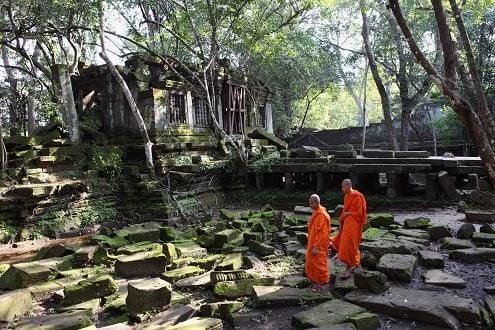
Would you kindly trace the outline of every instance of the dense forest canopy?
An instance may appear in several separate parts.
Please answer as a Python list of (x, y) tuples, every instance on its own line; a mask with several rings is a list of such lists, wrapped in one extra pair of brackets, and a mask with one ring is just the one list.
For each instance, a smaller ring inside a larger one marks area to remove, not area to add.
[[(227, 59), (232, 66), (269, 88), (274, 94), (274, 123), (276, 134), (287, 135), (303, 128), (338, 128), (380, 122), (384, 119), (384, 111), (389, 111), (391, 118), (401, 117), (407, 129), (407, 117), (418, 103), (443, 97), (441, 89), (422, 68), (408, 46), (387, 1), (295, 0), (251, 0), (235, 1), (213, 0), (132, 0), (112, 1), (94, 0), (72, 1), (9, 0), (2, 3), (0, 19), (0, 39), (2, 55), (2, 71), (0, 107), (4, 133), (28, 133), (37, 125), (62, 118), (59, 108), (62, 96), (54, 78), (54, 65), (67, 64), (71, 74), (78, 75), (78, 62), (100, 63), (99, 18), (100, 8), (105, 12), (104, 27), (110, 56), (117, 65), (137, 54), (145, 54), (166, 60), (173, 59), (188, 65), (203, 65), (213, 59)], [(457, 1), (484, 92), (489, 97), (494, 94), (495, 60), (495, 2), (491, 0)], [(443, 65), (442, 50), (432, 3), (426, 0), (400, 0), (402, 13), (417, 43), (429, 61), (440, 71)], [(468, 57), (463, 50), (462, 37), (448, 1), (443, 1), (449, 26), (458, 48), (460, 61), (467, 68)], [(383, 107), (384, 100), (374, 80), (373, 63), (390, 103), (388, 110)], [(370, 62), (363, 41), (363, 16), (367, 21), (367, 39), (374, 59)], [(363, 108), (367, 111), (363, 119)]]

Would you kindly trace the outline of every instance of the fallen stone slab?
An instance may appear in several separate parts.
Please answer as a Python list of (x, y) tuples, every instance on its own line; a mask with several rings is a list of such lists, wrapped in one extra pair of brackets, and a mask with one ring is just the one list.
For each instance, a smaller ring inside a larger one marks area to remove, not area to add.
[[(311, 208), (312, 207), (302, 206), (295, 206), (294, 209), (294, 214), (311, 215), (312, 215), (313, 211)], [(309, 218), (308, 219), (309, 221)]]
[(356, 290), (347, 294), (344, 298), (350, 302), (375, 312), (381, 313), (395, 317), (402, 318), (449, 327), (453, 329), (463, 329), (461, 323), (474, 324), (478, 324), (481, 320), (479, 306), (471, 299), (462, 298), (449, 293), (440, 292), (424, 291), (408, 288), (392, 287), (384, 294), (371, 294), (367, 291), (361, 290)]
[(197, 309), (190, 305), (180, 305), (178, 306), (174, 306), (167, 310), (154, 316), (149, 323), (142, 324), (135, 327), (139, 330), (150, 330), (167, 329), (167, 327), (172, 326), (178, 323), (183, 322), (191, 318), (195, 317), (198, 313)]
[(124, 238), (132, 242), (150, 241), (153, 242), (160, 240), (160, 226), (158, 223), (150, 222), (148, 223), (136, 224), (128, 226), (118, 231), (116, 235)]
[(430, 152), (428, 151), (395, 151), (394, 154), (395, 154), (395, 158), (426, 158), (430, 157)]
[(216, 233), (214, 237), (215, 241), (215, 246), (221, 248), (224, 244), (229, 243), (230, 243), (235, 240), (238, 239), (242, 232), (237, 229), (226, 229), (224, 230)]
[(437, 225), (436, 226), (432, 226), (428, 228), (428, 232), (429, 238), (430, 240), (435, 242), (445, 237), (452, 237), (452, 234), (447, 226)]
[(270, 286), (274, 284), (274, 278), (261, 277), (263, 278), (251, 279), (245, 279), (234, 281), (227, 281), (219, 282), (214, 285), (214, 290), (215, 295), (222, 297), (231, 298), (237, 298), (251, 295), (252, 290), (253, 286)]
[(428, 239), (424, 239), (407, 236), (400, 236), (400, 239), (409, 241), (410, 242), (421, 245), (426, 246), (430, 246), (431, 244), (431, 243)]
[(366, 312), (364, 308), (342, 300), (336, 299), (321, 304), (306, 311), (299, 312), (292, 317), (291, 323), (296, 329), (319, 328), (319, 327), (332, 326), (349, 322), (349, 319), (359, 314)]
[(202, 317), (212, 317), (219, 318), (223, 320), (227, 320), (232, 314), (240, 310), (244, 305), (244, 303), (239, 301), (224, 301), (222, 302), (218, 302), (205, 304), (200, 307), (200, 313)]
[[(226, 258), (226, 256), (221, 254), (211, 254), (207, 256), (202, 258), (196, 259), (195, 258), (191, 264), (191, 265), (196, 266), (197, 266), (206, 270), (213, 270), (217, 265), (221, 264), (224, 259), (226, 260), (226, 263), (221, 266), (224, 267), (229, 267), (229, 265), (232, 265), (232, 269), (233, 268), (239, 264), (238, 260), (235, 258)], [(241, 267), (244, 259), (240, 262), (240, 263), (239, 269)]]
[(378, 315), (376, 314), (370, 313), (364, 312), (366, 313), (361, 313), (354, 316), (350, 318), (350, 322), (354, 325), (356, 329), (361, 330), (359, 329), (368, 330), (374, 330), (381, 329), (382, 327), (380, 319)]
[(469, 223), (465, 223), (461, 225), (461, 226), (458, 230), (456, 236), (457, 238), (462, 239), (470, 239), (472, 236), (476, 231), (476, 230), (473, 224)]
[(282, 149), (286, 149), (288, 148), (288, 144), (284, 141), (273, 134), (269, 133), (262, 129), (255, 129), (250, 134), (249, 132), (248, 137), (255, 139), (262, 139), (267, 140), (272, 144)]
[(184, 243), (179, 243), (175, 244), (176, 249), (178, 257), (179, 258), (185, 258), (189, 257), (194, 258), (198, 258), (205, 257), (207, 254), (207, 250), (199, 245), (193, 242), (186, 242)]
[(311, 282), (307, 277), (299, 275), (290, 275), (283, 277), (280, 282), (280, 285), (293, 288), (306, 288), (310, 287), (312, 283)]
[(102, 246), (107, 247), (113, 249), (117, 249), (123, 246), (130, 244), (128, 240), (123, 237), (119, 236), (111, 237), (104, 235), (96, 235), (92, 236), (92, 241)]
[(174, 283), (174, 286), (178, 288), (196, 288), (207, 287), (211, 286), (211, 271), (202, 274), (182, 279)]
[(195, 260), (194, 258), (188, 257), (187, 258), (183, 258), (175, 259), (171, 264), (166, 267), (167, 271), (169, 270), (173, 270), (185, 267), (191, 265)]
[(268, 307), (291, 306), (297, 306), (303, 303), (321, 303), (333, 299), (332, 295), (328, 291), (320, 293), (315, 292), (308, 288), (294, 288), (279, 286), (253, 286), (252, 293), (252, 298), (254, 302), (254, 306), (258, 308)]
[(80, 303), (96, 298), (104, 297), (110, 295), (118, 291), (118, 286), (115, 282), (110, 275), (98, 275), (81, 281), (76, 284), (71, 285), (64, 287), (64, 298), (62, 302), (63, 305), (72, 305)]
[(425, 247), (422, 245), (418, 244), (405, 240), (401, 240), (393, 239), (395, 240), (386, 239), (367, 242), (362, 242), (360, 245), (360, 251), (367, 251), (373, 254), (377, 259), (381, 258), (384, 254), (412, 254), (424, 249)]
[(404, 227), (407, 229), (426, 229), (430, 226), (431, 222), (431, 219), (426, 217), (417, 217), (419, 218), (406, 219), (404, 222)]
[(177, 324), (173, 326), (168, 327), (167, 330), (192, 330), (190, 329), (199, 330), (223, 330), (223, 325), (222, 320), (217, 318), (209, 318), (195, 317), (185, 321)]
[(120, 257), (116, 260), (115, 267), (115, 273), (120, 276), (127, 278), (143, 276), (149, 276), (158, 275), (164, 272), (167, 264), (166, 258), (163, 254), (159, 254), (152, 252), (141, 252), (136, 254), (125, 256)]
[(495, 212), (493, 211), (477, 210), (467, 210), (465, 211), (466, 221), (470, 222), (479, 223), (495, 223)]
[(485, 297), (485, 307), (493, 319), (495, 319), (495, 295), (490, 295), (490, 294)]
[(141, 252), (152, 251), (157, 253), (161, 253), (163, 252), (163, 248), (162, 244), (153, 242), (145, 241), (141, 241), (143, 242), (139, 242), (118, 248), (117, 250), (117, 254), (120, 255), (129, 255)]
[(32, 309), (33, 305), (31, 294), (27, 289), (21, 289), (4, 293), (0, 295), (0, 322), (10, 322), (26, 314)]
[(128, 282), (128, 294), (126, 300), (126, 304), (130, 311), (137, 314), (152, 310), (158, 310), (169, 304), (171, 300), (172, 292), (171, 284), (159, 278), (151, 278), (147, 279)]
[(426, 231), (419, 229), (393, 229), (395, 230), (390, 230), (391, 233), (398, 236), (404, 236), (411, 237), (419, 239), (428, 239), (428, 234)]
[(392, 214), (386, 213), (378, 213), (374, 214), (368, 214), (367, 219), (370, 226), (380, 228), (388, 228), (392, 225), (397, 224), (394, 220), (394, 216)]
[(473, 243), (470, 240), (453, 238), (449, 237), (445, 237), (440, 240), (441, 245), (440, 246), (441, 249), (451, 250), (462, 249), (466, 249), (473, 248), (475, 247)]
[(262, 322), (263, 318), (263, 314), (262, 311), (256, 310), (251, 310), (247, 312), (244, 312), (246, 311), (233, 313), (227, 318), (227, 322), (236, 328), (241, 327), (247, 323), (251, 321), (260, 322)]
[(392, 150), (371, 149), (370, 149), (364, 149), (366, 150), (362, 150), (362, 155), (367, 158), (394, 158), (394, 151)]
[(308, 241), (308, 234), (304, 232), (298, 232), (297, 234), (296, 232), (296, 237), (299, 242), (304, 246), (306, 246)]
[(460, 195), (455, 186), (455, 185), (447, 171), (440, 171), (438, 174), (438, 181), (441, 188), (443, 192), (444, 192), (448, 199), (453, 200), (458, 200), (460, 197)]
[(187, 266), (185, 267), (176, 269), (165, 272), (161, 274), (161, 278), (169, 282), (174, 283), (179, 280), (197, 275), (199, 275), (205, 273), (205, 270), (200, 268), (196, 266)]
[(210, 280), (213, 285), (219, 282), (230, 281), (234, 281), (246, 279), (254, 279), (262, 277), (258, 272), (251, 270), (234, 270), (232, 271), (214, 271), (210, 273)]
[(422, 275), (425, 284), (435, 285), (454, 288), (462, 288), (466, 287), (466, 283), (463, 279), (453, 275), (444, 272), (440, 270), (430, 270)]
[(395, 280), (405, 282), (411, 282), (413, 273), (417, 264), (417, 258), (411, 255), (393, 254), (386, 254), (380, 258), (379, 262), (377, 266), (377, 270), (384, 273), (389, 280)]
[(68, 306), (64, 306), (58, 309), (56, 311), (63, 312), (75, 311), (78, 310), (87, 311), (93, 315), (93, 316), (97, 313), (100, 306), (100, 300), (101, 299), (97, 298), (91, 300), (74, 305)]
[(379, 271), (373, 271), (365, 270), (361, 268), (357, 268), (354, 273), (354, 283), (356, 288), (360, 289), (364, 289), (369, 291), (373, 293), (381, 293), (385, 291), (389, 288), (387, 281), (387, 276)]
[(493, 294), (495, 293), (495, 285), (490, 285), (492, 286), (488, 286), (484, 288), (484, 291), (488, 293)]
[(275, 248), (269, 245), (255, 241), (250, 241), (248, 242), (249, 250), (252, 252), (261, 256), (266, 256), (271, 255), (275, 253)]
[(74, 263), (80, 266), (81, 266), (85, 265), (93, 260), (94, 256), (95, 253), (98, 248), (98, 246), (85, 246), (76, 250), (74, 254), (73, 255), (74, 259)]
[(30, 286), (42, 283), (48, 281), (49, 276), (52, 274), (52, 270), (36, 262), (31, 262), (27, 263), (23, 263), (15, 264), (11, 265), (8, 269), (0, 278), (0, 289), (7, 289), (12, 290), (22, 288), (26, 288)]
[(48, 246), (42, 247), (37, 253), (33, 260), (39, 260), (49, 258), (61, 257), (67, 255), (74, 253), (74, 250), (66, 247), (63, 244), (59, 243), (55, 243), (57, 244), (52, 244)]
[(495, 240), (495, 234), (485, 233), (481, 233), (475, 232), (477, 233), (473, 233), (472, 240), (476, 245), (481, 244), (492, 246)]
[(16, 325), (15, 329), (26, 330), (32, 330), (36, 329), (45, 330), (66, 330), (81, 329), (92, 325), (92, 315), (91, 311), (85, 310), (74, 310), (58, 314), (49, 314), (30, 318), (23, 320)]
[(360, 252), (361, 258), (361, 266), (365, 268), (370, 270), (374, 270), (376, 269), (377, 261), (376, 257), (370, 252), (368, 251), (362, 251)]
[(424, 251), (419, 251), (419, 261), (421, 265), (427, 268), (443, 268), (444, 266), (444, 262), (443, 257), (440, 253), (432, 251), (422, 250)]
[(495, 225), (489, 224), (483, 224), (480, 228), (480, 232), (485, 233), (495, 234)]
[(468, 263), (478, 263), (492, 259), (495, 259), (495, 248), (472, 248), (468, 249), (453, 250), (449, 252), (449, 257), (467, 262)]
[(370, 227), (364, 231), (362, 235), (362, 239), (366, 241), (371, 241), (378, 240), (384, 238), (394, 239), (395, 235), (391, 234), (388, 230), (372, 227)]
[(340, 274), (335, 277), (334, 289), (340, 293), (345, 292), (343, 293), (348, 292), (356, 289), (355, 283), (354, 280), (354, 274), (351, 274), (351, 276), (347, 278), (342, 278), (344, 277), (340, 276), (341, 272), (338, 273)]
[(243, 263), (243, 257), (241, 253), (232, 253), (234, 254), (229, 254), (224, 256), (221, 262), (216, 266), (216, 270), (222, 271), (223, 270), (236, 270), (241, 268)]

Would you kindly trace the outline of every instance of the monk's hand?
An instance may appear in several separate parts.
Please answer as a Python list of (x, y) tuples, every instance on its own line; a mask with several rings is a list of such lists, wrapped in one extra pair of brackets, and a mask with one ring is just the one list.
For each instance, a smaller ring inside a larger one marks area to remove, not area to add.
[(318, 254), (319, 250), (319, 248), (317, 247), (313, 247), (312, 251), (312, 255), (315, 256)]

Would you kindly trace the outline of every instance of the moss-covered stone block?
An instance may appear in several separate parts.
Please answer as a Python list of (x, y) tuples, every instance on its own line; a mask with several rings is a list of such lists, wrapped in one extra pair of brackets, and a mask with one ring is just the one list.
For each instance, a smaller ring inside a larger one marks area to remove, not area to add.
[(207, 256), (202, 258), (196, 259), (195, 258), (191, 264), (199, 267), (206, 270), (211, 270), (224, 259), (224, 255), (220, 254), (211, 254)]
[(374, 214), (368, 214), (368, 219), (367, 219), (370, 226), (378, 228), (389, 228), (390, 226), (395, 224), (394, 217), (392, 214), (386, 213), (378, 213)]
[(176, 249), (178, 257), (180, 258), (184, 258), (188, 257), (197, 258), (203, 257), (207, 255), (207, 250), (196, 243), (192, 242), (186, 242), (182, 243), (179, 243), (175, 244)]
[(381, 322), (379, 317), (377, 314), (369, 313), (365, 312), (367, 313), (362, 313), (355, 315), (350, 318), (350, 322), (357, 328), (355, 329), (364, 330), (374, 330), (381, 329)]
[(235, 229), (226, 229), (224, 230), (216, 233), (215, 236), (215, 246), (220, 247), (222, 247), (225, 243), (229, 243), (239, 237), (241, 233), (239, 230)]
[(220, 217), (225, 220), (231, 221), (235, 219), (237, 214), (227, 209), (220, 209)]
[(61, 243), (57, 243), (44, 247), (42, 247), (37, 253), (33, 260), (39, 260), (49, 258), (61, 257), (70, 254), (74, 253), (74, 250), (66, 247), (62, 244)]
[(161, 278), (165, 280), (166, 281), (173, 283), (181, 279), (182, 279), (193, 276), (202, 274), (206, 271), (196, 266), (187, 266), (185, 267), (176, 269), (165, 272), (161, 274)]
[(159, 278), (151, 278), (147, 279), (128, 282), (128, 294), (126, 300), (126, 304), (130, 311), (134, 313), (141, 313), (152, 310), (157, 310), (161, 309), (170, 303), (172, 294), (172, 289), (171, 284)]
[(11, 322), (27, 313), (32, 309), (33, 305), (31, 294), (28, 290), (22, 289), (4, 293), (0, 295), (0, 322)]
[(36, 262), (29, 263), (23, 263), (11, 265), (7, 271), (0, 277), (0, 289), (8, 289), (12, 290), (22, 288), (26, 288), (33, 285), (48, 281), (49, 276), (52, 274), (52, 270), (45, 266), (41, 265)]
[(148, 252), (141, 252), (136, 254), (124, 256), (117, 258), (115, 265), (115, 272), (116, 274), (125, 278), (144, 276), (158, 275), (165, 271), (167, 263), (165, 255), (154, 252)]
[(174, 228), (169, 226), (163, 226), (159, 228), (160, 232), (160, 239), (165, 242), (168, 242), (176, 240), (180, 233)]
[(64, 289), (64, 298), (62, 302), (63, 305), (72, 305), (80, 303), (96, 298), (104, 297), (110, 295), (114, 293), (118, 290), (118, 286), (110, 275), (97, 275), (81, 281), (76, 284), (67, 286)]
[(200, 312), (201, 316), (206, 317), (216, 317), (225, 320), (234, 313), (240, 310), (244, 305), (244, 303), (239, 301), (225, 301), (221, 302), (218, 302), (205, 304), (200, 307)]
[(121, 236), (110, 237), (105, 235), (94, 235), (92, 238), (93, 242), (94, 242), (100, 245), (108, 247), (113, 249), (117, 249), (124, 246), (131, 244), (128, 240)]
[(93, 264), (96, 265), (106, 265), (108, 266), (114, 264), (118, 257), (112, 254), (112, 249), (101, 246), (99, 246), (96, 250), (93, 256)]
[(178, 259), (178, 257), (175, 245), (172, 243), (164, 243), (162, 249), (164, 254), (166, 258), (166, 263), (167, 265), (172, 263), (174, 260)]
[(248, 242), (249, 250), (252, 252), (261, 256), (266, 256), (271, 255), (275, 253), (275, 248), (269, 245), (255, 241), (250, 241)]
[(266, 278), (250, 279), (246, 279), (234, 281), (227, 281), (215, 283), (214, 290), (215, 295), (220, 297), (231, 298), (237, 298), (250, 295), (252, 290), (252, 286), (268, 286), (274, 284), (274, 278)]
[(241, 253), (232, 253), (234, 254), (229, 254), (224, 256), (223, 260), (217, 265), (216, 269), (219, 270), (236, 270), (241, 268), (242, 266), (243, 261), (243, 257)]
[(92, 325), (92, 313), (88, 310), (72, 310), (67, 312), (58, 314), (49, 314), (26, 319), (16, 325), (16, 329), (27, 330), (67, 330), (82, 329)]
[(117, 249), (117, 254), (120, 255), (128, 255), (137, 253), (142, 252), (150, 251), (158, 253), (162, 253), (163, 249), (162, 244), (154, 242), (144, 241), (143, 242), (139, 242), (129, 245), (121, 247)]
[(431, 224), (431, 219), (426, 217), (417, 217), (419, 218), (407, 219), (406, 219), (404, 223), (404, 227), (407, 229), (427, 229)]

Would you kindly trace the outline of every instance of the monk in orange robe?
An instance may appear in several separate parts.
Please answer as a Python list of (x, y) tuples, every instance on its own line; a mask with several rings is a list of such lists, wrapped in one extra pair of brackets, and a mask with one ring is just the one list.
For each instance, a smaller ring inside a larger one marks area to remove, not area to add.
[(352, 183), (350, 179), (346, 179), (342, 181), (341, 187), (344, 194), (344, 207), (339, 218), (340, 225), (338, 234), (331, 239), (331, 245), (333, 249), (337, 251), (337, 258), (347, 266), (345, 271), (341, 277), (344, 278), (349, 278), (354, 270), (360, 266), (360, 256), (359, 245), (361, 241), (363, 227), (367, 221), (366, 201), (362, 193), (352, 188)]
[(321, 291), (328, 284), (329, 280), (328, 255), (330, 244), (330, 217), (325, 208), (320, 203), (320, 199), (318, 195), (315, 194), (310, 196), (309, 204), (313, 211), (308, 227), (308, 239), (305, 263), (305, 271), (308, 278), (314, 283), (314, 287), (317, 291)]

